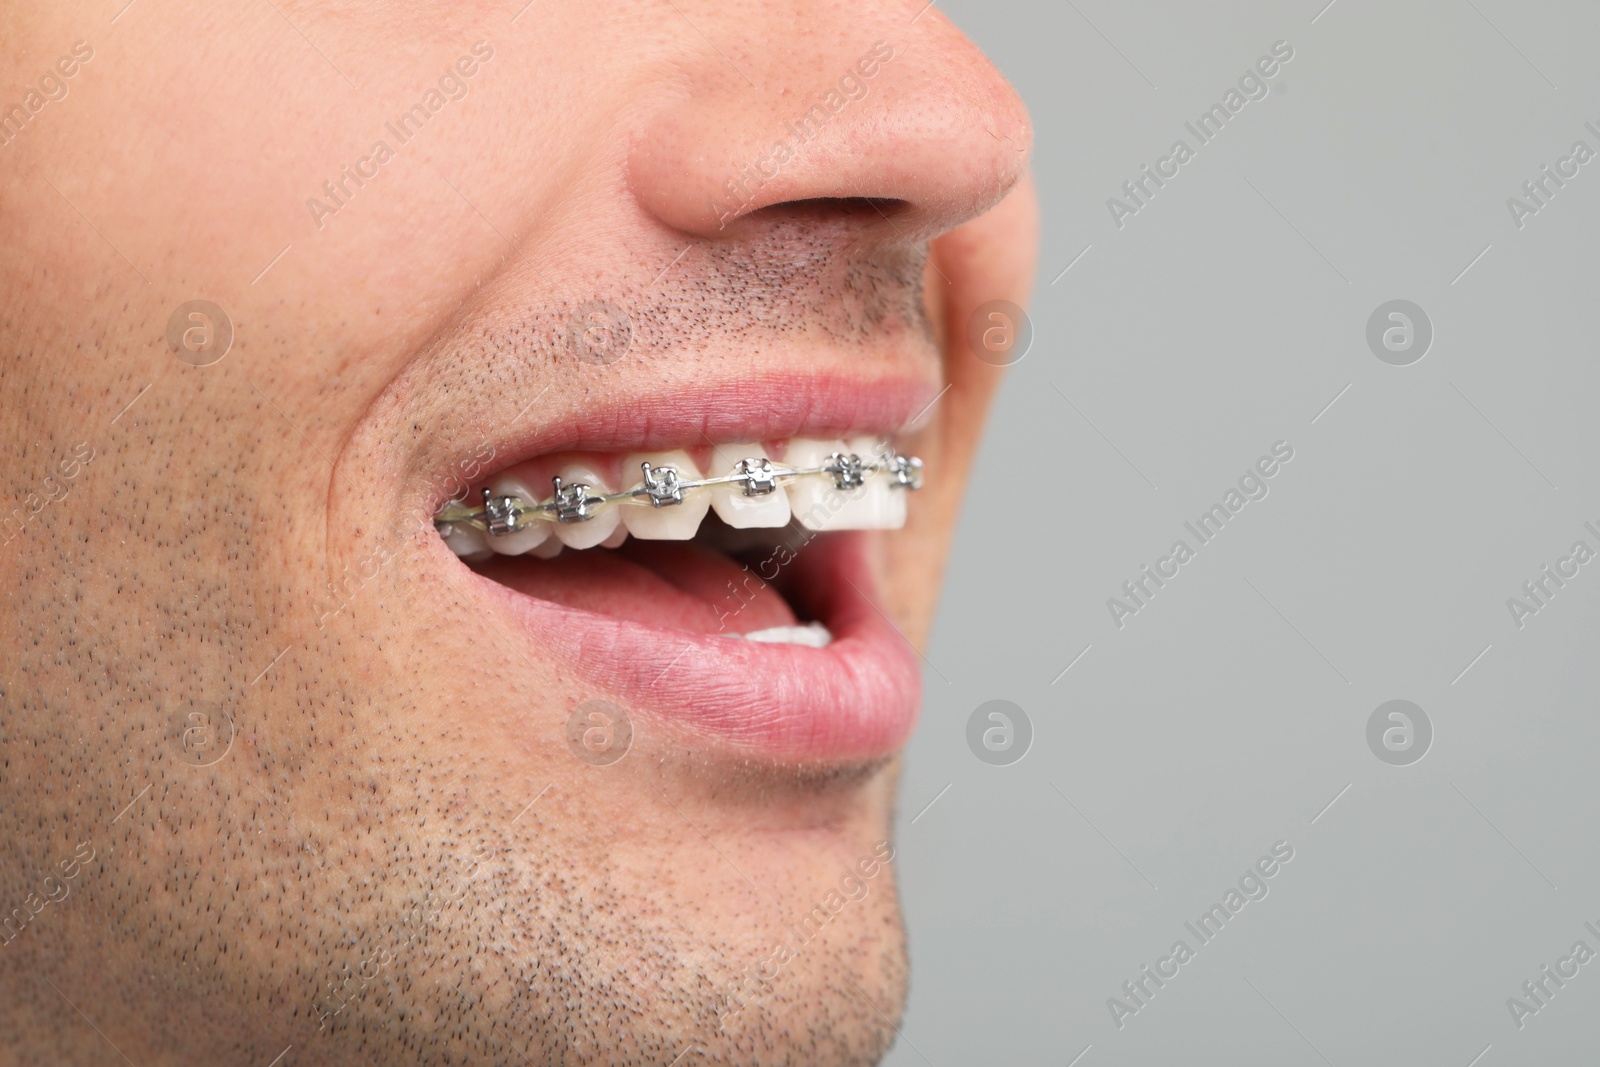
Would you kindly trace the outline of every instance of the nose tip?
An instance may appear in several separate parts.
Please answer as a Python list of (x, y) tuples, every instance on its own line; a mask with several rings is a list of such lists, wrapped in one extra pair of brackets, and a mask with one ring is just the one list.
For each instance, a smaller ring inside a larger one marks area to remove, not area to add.
[(711, 238), (735, 236), (752, 216), (835, 205), (838, 212), (893, 219), (893, 237), (923, 240), (953, 228), (997, 203), (1025, 172), (1031, 148), (1031, 125), (1018, 95), (974, 45), (932, 11), (898, 43), (886, 37), (848, 49), (816, 49), (752, 72), (758, 88), (753, 88), (726, 66), (713, 66), (646, 122), (630, 149), (629, 178), (636, 200), (665, 225), (694, 236)]

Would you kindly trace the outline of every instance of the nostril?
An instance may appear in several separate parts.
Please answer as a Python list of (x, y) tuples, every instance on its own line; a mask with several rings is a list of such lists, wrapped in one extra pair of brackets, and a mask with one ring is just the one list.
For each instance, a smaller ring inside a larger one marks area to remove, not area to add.
[(888, 197), (847, 196), (843, 197), (815, 197), (791, 200), (764, 206), (739, 216), (737, 223), (775, 224), (800, 222), (821, 225), (832, 223), (848, 223), (855, 226), (875, 221), (890, 220), (910, 209), (910, 203), (904, 199)]
[(772, 212), (786, 211), (796, 214), (864, 214), (878, 212), (889, 214), (909, 206), (904, 199), (881, 197), (850, 196), (846, 197), (819, 197), (793, 200), (767, 206), (760, 210)]

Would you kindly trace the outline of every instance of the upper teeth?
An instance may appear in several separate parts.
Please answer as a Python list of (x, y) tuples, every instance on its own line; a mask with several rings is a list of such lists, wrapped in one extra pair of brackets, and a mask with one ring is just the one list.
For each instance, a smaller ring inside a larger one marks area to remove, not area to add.
[(717, 452), (716, 461), (727, 464), (729, 455), (746, 457), (731, 463), (732, 472), (725, 481), (711, 487), (708, 494), (712, 507), (722, 521), (734, 529), (786, 527), (791, 517), (790, 500), (788, 492), (779, 492), (776, 470), (760, 444), (730, 446)]
[(554, 555), (562, 545), (577, 548), (619, 544), (627, 537), (680, 540), (692, 538), (710, 508), (731, 528), (785, 527), (793, 515), (805, 528), (820, 530), (900, 528), (905, 522), (905, 499), (897, 490), (921, 488), (922, 461), (897, 455), (891, 445), (867, 437), (846, 441), (792, 440), (783, 463), (774, 462), (759, 444), (725, 446), (716, 450), (716, 462), (726, 472), (706, 478), (689, 454), (679, 451), (628, 456), (623, 468), (640, 470), (639, 481), (630, 487), (614, 492), (594, 469), (569, 463), (552, 479), (553, 493), (540, 500), (522, 480), (504, 473), (483, 490), (483, 506), (475, 509), (458, 500), (448, 504), (435, 516), (435, 525), (457, 555), (476, 556), (488, 549), (504, 554)]

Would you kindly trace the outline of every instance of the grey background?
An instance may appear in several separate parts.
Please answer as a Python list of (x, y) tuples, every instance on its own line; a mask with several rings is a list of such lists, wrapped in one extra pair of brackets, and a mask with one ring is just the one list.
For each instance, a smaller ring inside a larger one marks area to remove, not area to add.
[[(1044, 227), (1032, 350), (1010, 373), (984, 446), (927, 663), (925, 716), (907, 756), (897, 843), (914, 970), (909, 1012), (889, 1064), (1445, 1064), (1595, 1063), (1600, 1039), (1600, 959), (1589, 964), (1519, 1031), (1505, 1004), (1522, 986), (1600, 924), (1595, 636), (1600, 615), (1600, 560), (1589, 565), (1519, 631), (1506, 600), (1600, 524), (1594, 424), (1596, 223), (1600, 218), (1600, 159), (1588, 165), (1519, 231), (1505, 204), (1522, 186), (1600, 124), (1600, 7), (1575, 0), (1189, 4), (948, 0), (939, 5), (994, 58), (1032, 107)], [(1295, 459), (1122, 630), (1114, 627), (1105, 600), (1156, 558), (1276, 440), (1292, 443)], [(1105, 205), (1280, 38), (1296, 57), (1121, 231)], [(1119, 1031), (1106, 1002), (1187, 930), (1277, 840), (1291, 842), (1296, 858)], [(1380, 363), (1364, 341), (1368, 315), (1395, 297), (1416, 301), (1435, 325), (1431, 352), (1407, 368)], [(986, 766), (966, 747), (967, 718), (980, 703), (1005, 698), (1025, 708), (1035, 733), (1028, 756), (1011, 766)], [(1433, 748), (1413, 766), (1387, 766), (1366, 747), (1368, 715), (1394, 697), (1416, 701), (1434, 724)]]

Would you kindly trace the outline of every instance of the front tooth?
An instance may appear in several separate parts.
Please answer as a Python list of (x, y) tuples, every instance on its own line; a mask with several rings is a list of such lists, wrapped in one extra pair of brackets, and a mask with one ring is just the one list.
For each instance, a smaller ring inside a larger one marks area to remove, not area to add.
[[(787, 487), (791, 508), (800, 525), (811, 530), (838, 529), (838, 515), (847, 508), (852, 497), (862, 495), (863, 490), (840, 491), (834, 485), (830, 476), (813, 474), (793, 480)], [(786, 465), (797, 468), (815, 468), (823, 465), (831, 453), (848, 450), (842, 441), (829, 441), (813, 439), (794, 439), (789, 444), (786, 454)]]
[[(907, 491), (893, 484), (893, 479), (886, 472), (873, 471), (866, 476), (864, 500), (847, 505), (847, 509), (860, 508), (854, 529), (899, 529), (904, 527), (906, 520)], [(884, 441), (870, 436), (851, 438), (848, 448), (869, 463), (879, 463), (893, 451)]]
[[(746, 496), (741, 486), (732, 483), (714, 486), (711, 491), (711, 507), (728, 526), (738, 529), (783, 527), (789, 523), (791, 516), (790, 499), (781, 486), (770, 493), (756, 496)], [(771, 459), (759, 444), (731, 444), (716, 447), (714, 462), (721, 476), (731, 474), (739, 460), (746, 458)], [(792, 460), (786, 460), (786, 465), (794, 465)]]
[[(488, 538), (489, 547), (497, 553), (509, 555), (521, 555), (541, 545), (551, 537), (552, 525), (549, 521), (525, 516), (523, 520), (524, 528), (513, 533)], [(495, 497), (506, 495), (514, 496), (531, 503), (538, 501), (539, 497), (524, 480), (505, 474), (496, 477), (488, 486)]]
[[(638, 497), (621, 509), (623, 520), (629, 533), (641, 539), (674, 540), (688, 540), (694, 537), (711, 504), (708, 494), (702, 491), (687, 491), (679, 504), (654, 507), (647, 497)], [(702, 472), (686, 451), (673, 451), (630, 455), (624, 462), (624, 472), (635, 472), (633, 485), (643, 485), (641, 464), (648, 462), (652, 468), (671, 466), (677, 470), (681, 482), (696, 481), (702, 479)]]
[[(791, 507), (801, 525), (814, 531), (901, 528), (905, 519), (904, 494), (893, 489), (885, 475), (869, 471), (862, 486), (844, 490), (837, 488), (831, 475), (810, 475), (791, 482), (788, 487)], [(822, 467), (833, 453), (855, 453), (866, 465), (875, 462), (882, 452), (881, 443), (870, 437), (856, 437), (847, 442), (798, 439), (791, 442), (786, 457), (788, 465), (796, 467)]]
[(451, 532), (444, 537), (445, 543), (457, 556), (469, 561), (479, 561), (492, 555), (487, 543), (487, 535), (482, 531), (465, 523), (454, 523), (451, 528)]
[[(612, 535), (620, 524), (621, 518), (615, 507), (607, 507), (588, 519), (573, 523), (553, 523), (554, 535), (560, 542), (574, 549), (585, 549), (599, 545)], [(586, 484), (591, 494), (597, 496), (609, 494), (612, 490), (592, 468), (576, 464), (570, 464), (562, 468), (558, 475), (564, 485)]]

